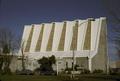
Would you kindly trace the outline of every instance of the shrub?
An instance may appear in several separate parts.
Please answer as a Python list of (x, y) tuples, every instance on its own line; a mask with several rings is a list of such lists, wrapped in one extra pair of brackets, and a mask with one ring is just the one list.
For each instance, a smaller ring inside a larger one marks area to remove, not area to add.
[(40, 68), (36, 68), (34, 71), (35, 76), (36, 75), (40, 75)]
[(3, 74), (3, 70), (0, 70), (0, 75)]
[(99, 69), (96, 69), (92, 72), (95, 73), (103, 73), (103, 70)]
[(72, 68), (67, 68), (66, 67), (65, 72), (67, 72), (67, 74), (71, 74)]
[(120, 69), (118, 68), (111, 68), (110, 70), (110, 74), (113, 75), (115, 75), (120, 74)]
[(11, 72), (10, 68), (6, 67), (5, 67), (2, 73), (3, 74), (11, 74)]
[(77, 69), (79, 66), (79, 65), (75, 65), (74, 70), (75, 68), (75, 71), (79, 70)]
[(80, 73), (83, 74), (89, 74), (91, 72), (87, 69), (82, 69), (84, 70)]
[(44, 57), (38, 60), (38, 62), (40, 65), (40, 71), (45, 71), (43, 72), (48, 71), (53, 71), (52, 65), (55, 64), (56, 61), (55, 56), (52, 55), (51, 57)]

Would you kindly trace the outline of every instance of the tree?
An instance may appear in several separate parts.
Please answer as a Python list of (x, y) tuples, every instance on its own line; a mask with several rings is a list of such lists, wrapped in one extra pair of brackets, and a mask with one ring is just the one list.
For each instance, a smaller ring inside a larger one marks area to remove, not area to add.
[(21, 40), (21, 38), (17, 38), (16, 43), (16, 49), (18, 50), (19, 49), (18, 53), (19, 51), (19, 54), (21, 54), (20, 58), (22, 66), (22, 68), (23, 72), (26, 68), (25, 67), (25, 56), (24, 52), (25, 48), (25, 40)]
[(51, 65), (56, 63), (55, 56), (53, 55), (50, 57), (49, 58), (50, 65)]
[(52, 56), (47, 58), (48, 57), (44, 57), (38, 60), (38, 62), (40, 65), (40, 71), (45, 71), (43, 72), (49, 71), (53, 71), (52, 65), (55, 64), (56, 60), (55, 61), (55, 56), (53, 54)]
[[(17, 46), (16, 46), (16, 37), (15, 34), (9, 28), (0, 28), (0, 49), (1, 49), (1, 52), (5, 46), (7, 45), (11, 54), (13, 54), (17, 48)], [(2, 53), (2, 52), (1, 53)]]
[(25, 60), (24, 55), (24, 41), (21, 41), (21, 46), (20, 47), (22, 55), (21, 57), (22, 65), (22, 70), (25, 70), (25, 65), (24, 58)]
[(12, 56), (15, 50), (16, 45), (15, 47), (15, 41), (13, 32), (11, 30), (3, 28), (0, 28), (0, 51), (1, 49), (0, 54), (0, 70), (3, 70), (4, 72), (8, 72), (10, 63), (11, 63)]
[(4, 66), (3, 73), (6, 74), (6, 73), (9, 74), (11, 73), (9, 66), (11, 62), (11, 56), (7, 54), (11, 53), (10, 52), (10, 49), (8, 45), (9, 44), (5, 44), (3, 48), (3, 52), (1, 52), (5, 55), (3, 55), (4, 59), (3, 57)]
[(101, 0), (103, 1), (103, 5), (106, 10), (108, 13), (108, 22), (113, 25), (111, 26), (110, 30), (112, 31), (109, 31), (113, 34), (109, 37), (110, 39), (110, 40), (114, 42), (116, 45), (116, 49), (117, 47), (118, 52), (117, 52), (120, 59), (120, 51), (119, 53), (120, 49), (120, 7), (119, 6), (120, 0), (113, 0), (115, 1), (111, 0)]
[(8, 45), (9, 44), (5, 44), (3, 47), (3, 53), (5, 54), (9, 54), (10, 53), (10, 49)]

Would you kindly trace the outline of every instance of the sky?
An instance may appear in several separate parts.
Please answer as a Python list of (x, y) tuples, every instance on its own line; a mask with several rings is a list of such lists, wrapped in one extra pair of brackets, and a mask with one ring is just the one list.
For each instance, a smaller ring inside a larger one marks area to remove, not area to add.
[[(108, 13), (103, 3), (103, 0), (0, 0), (0, 27), (4, 27), (7, 28), (12, 29), (13, 32), (19, 37), (21, 37), (24, 26), (24, 25), (33, 24), (37, 24), (51, 22), (58, 21), (56, 22), (67, 20), (83, 19), (92, 18), (106, 17), (109, 18)], [(115, 56), (116, 50), (112, 48), (115, 46), (115, 45), (109, 41), (108, 45), (109, 47), (109, 51), (110, 59), (113, 60), (117, 59), (116, 54)], [(111, 36), (113, 35), (110, 32), (111, 28), (110, 30), (111, 25), (108, 22), (108, 35)], [(114, 0), (117, 2), (114, 2), (115, 4), (119, 2), (120, 4), (120, 0)]]

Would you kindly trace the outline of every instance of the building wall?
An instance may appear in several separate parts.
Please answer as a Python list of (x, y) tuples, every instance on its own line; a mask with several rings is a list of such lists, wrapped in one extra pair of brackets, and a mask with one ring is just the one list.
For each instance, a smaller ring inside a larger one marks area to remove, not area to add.
[[(54, 51), (68, 51), (73, 50), (73, 45), (75, 50), (79, 51), (80, 50), (95, 50), (96, 48), (96, 39), (99, 39), (96, 37), (99, 37), (97, 33), (99, 30), (100, 26), (99, 21), (101, 21), (101, 18), (97, 19), (94, 20), (96, 21), (88, 21), (88, 19), (84, 20), (67, 21), (61, 22), (47, 23), (39, 24), (25, 25), (22, 39), (25, 43), (25, 52), (39, 52)], [(39, 37), (41, 34), (41, 39), (40, 43), (38, 43)], [(41, 49), (36, 51), (36, 45), (39, 48)], [(52, 50), (47, 50), (48, 48)], [(42, 26), (43, 28), (43, 30), (42, 30)], [(53, 27), (54, 24), (54, 29)], [(41, 25), (45, 25), (43, 26)], [(40, 32), (42, 31), (42, 33)], [(38, 44), (40, 45), (37, 45)], [(27, 48), (27, 51), (26, 50)]]
[(106, 22), (107, 21), (103, 20), (99, 23), (101, 23), (101, 27), (100, 32), (99, 42), (98, 46), (97, 53), (92, 59), (92, 71), (96, 70), (94, 69), (99, 69), (105, 71), (103, 72), (107, 71), (107, 57), (108, 59), (107, 54), (107, 39), (106, 35), (107, 37), (106, 29), (107, 25), (106, 27)]
[(85, 69), (89, 69), (88, 66), (89, 68), (88, 61), (88, 57), (77, 57), (76, 60), (76, 64), (80, 67)]
[[(29, 59), (39, 59), (43, 57), (44, 56), (48, 57), (52, 55), (55, 55), (56, 59), (61, 58), (63, 59), (58, 61), (61, 61), (61, 65), (58, 67), (62, 69), (66, 67), (66, 62), (68, 62), (69, 67), (71, 67), (73, 54), (73, 50), (74, 50), (76, 59), (76, 63), (79, 65), (81, 65), (83, 64), (86, 69), (90, 66), (92, 67), (92, 71), (96, 69), (101, 69), (105, 71), (106, 71), (107, 54), (107, 50), (106, 29), (106, 18), (102, 17), (100, 18), (95, 19), (95, 21), (88, 21), (88, 19), (84, 20), (67, 21), (59, 22), (45, 23), (39, 24), (25, 25), (22, 40), (26, 41), (25, 42), (25, 46), (24, 44), (25, 49), (29, 49), (29, 50), (24, 52), (25, 55), (29, 57)], [(93, 59), (92, 60), (90, 65), (89, 59)], [(29, 44), (28, 46), (26, 45)]]

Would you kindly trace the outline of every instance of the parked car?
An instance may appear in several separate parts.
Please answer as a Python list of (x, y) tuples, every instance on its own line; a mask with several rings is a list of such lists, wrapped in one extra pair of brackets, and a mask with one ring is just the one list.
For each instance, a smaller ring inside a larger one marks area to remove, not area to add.
[(33, 75), (33, 71), (32, 71), (28, 69), (24, 69), (26, 70), (23, 70), (19, 71), (21, 70), (16, 70), (16, 74), (19, 75)]

